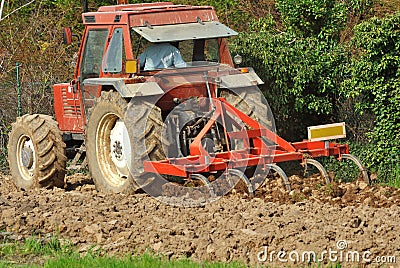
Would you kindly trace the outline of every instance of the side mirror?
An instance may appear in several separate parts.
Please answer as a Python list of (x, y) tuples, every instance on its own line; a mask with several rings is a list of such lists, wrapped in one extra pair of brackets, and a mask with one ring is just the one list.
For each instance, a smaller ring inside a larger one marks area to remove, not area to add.
[(71, 28), (67, 27), (65, 29), (64, 27), (63, 38), (63, 43), (67, 45), (70, 45), (72, 42), (72, 33)]

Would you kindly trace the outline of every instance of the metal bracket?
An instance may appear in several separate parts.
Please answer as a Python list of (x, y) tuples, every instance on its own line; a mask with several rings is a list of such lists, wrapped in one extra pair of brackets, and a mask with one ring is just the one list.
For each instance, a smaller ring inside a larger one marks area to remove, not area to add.
[(81, 143), (83, 144), (77, 149), (77, 153), (71, 162), (72, 163), (68, 166), (68, 170), (77, 170), (82, 169), (87, 167), (87, 161), (86, 154), (84, 157), (81, 164), (77, 164), (79, 160), (80, 160), (83, 153), (86, 153), (86, 150), (85, 143)]

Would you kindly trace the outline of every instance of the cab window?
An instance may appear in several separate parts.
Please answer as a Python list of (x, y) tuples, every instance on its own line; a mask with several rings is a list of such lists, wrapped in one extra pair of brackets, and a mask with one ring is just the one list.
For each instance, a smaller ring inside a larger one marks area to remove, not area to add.
[(113, 33), (111, 40), (104, 58), (103, 61), (102, 67), (102, 71), (105, 73), (121, 73), (122, 69), (123, 46), (123, 37), (122, 28), (116, 28)]
[[(183, 59), (186, 63), (195, 62), (213, 62), (220, 63), (219, 46), (217, 37), (212, 39), (200, 39), (179, 41), (170, 43), (179, 49)], [(133, 54), (136, 55), (136, 58), (139, 58), (140, 54), (144, 52), (146, 48), (153, 44), (135, 32), (136, 31), (131, 31), (131, 35)]]
[(100, 76), (100, 70), (104, 51), (108, 35), (108, 29), (97, 29), (95, 30), (90, 30), (87, 35), (86, 42), (82, 59), (81, 68), (81, 79), (83, 80), (87, 78), (92, 78)]
[(200, 39), (198, 40), (187, 40), (173, 43), (180, 51), (183, 59), (187, 62), (219, 62), (219, 48), (217, 39)]

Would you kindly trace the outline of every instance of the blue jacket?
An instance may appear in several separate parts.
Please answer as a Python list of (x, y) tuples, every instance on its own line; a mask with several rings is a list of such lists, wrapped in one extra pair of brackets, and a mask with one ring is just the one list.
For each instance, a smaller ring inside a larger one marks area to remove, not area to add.
[(151, 70), (168, 68), (173, 67), (186, 67), (186, 64), (181, 55), (179, 50), (174, 46), (168, 43), (154, 43), (143, 52), (140, 56), (140, 65), (142, 69), (147, 70)]

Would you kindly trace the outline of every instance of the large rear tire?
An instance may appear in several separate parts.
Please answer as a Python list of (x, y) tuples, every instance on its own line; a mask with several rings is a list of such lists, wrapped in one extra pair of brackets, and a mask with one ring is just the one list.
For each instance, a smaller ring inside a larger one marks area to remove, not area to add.
[(219, 95), (227, 100), (226, 101), (247, 115), (254, 119), (262, 125), (267, 128), (273, 131), (275, 127), (273, 119), (272, 112), (265, 98), (260, 90), (256, 87), (247, 87), (249, 88), (227, 89), (222, 89)]
[(61, 131), (59, 130), (57, 122), (47, 115), (37, 114), (32, 115), (27, 115), (17, 118), (16, 122), (12, 124), (12, 129), (9, 135), (8, 150), (8, 160), (12, 177), (17, 187), (24, 189), (40, 187), (50, 188), (54, 186), (59, 187), (64, 187), (64, 177), (66, 172), (66, 168), (65, 144), (62, 139)]
[[(132, 112), (134, 113), (133, 118), (128, 118), (129, 128), (127, 128), (125, 115), (129, 104), (126, 100), (122, 98), (118, 92), (102, 92), (101, 97), (97, 99), (94, 107), (90, 109), (86, 135), (86, 153), (88, 161), (90, 174), (95, 184), (97, 190), (104, 192), (125, 193), (132, 193), (145, 186), (141, 181), (145, 176), (143, 169), (143, 163), (145, 156), (149, 156), (151, 160), (158, 160), (165, 156), (161, 153), (162, 149), (158, 132), (160, 133), (158, 125), (161, 120), (161, 113), (158, 107), (147, 105), (145, 101), (136, 101)], [(139, 145), (145, 138), (146, 148)], [(158, 122), (155, 127), (154, 121)], [(132, 127), (134, 131), (132, 134)]]
[(122, 98), (117, 92), (102, 92), (101, 96), (97, 99), (95, 104), (89, 111), (86, 133), (86, 156), (88, 161), (89, 171), (97, 190), (103, 192), (129, 192), (137, 190), (138, 187), (127, 169), (127, 165), (129, 157), (129, 144), (125, 145), (126, 140), (123, 138), (125, 125), (124, 122), (124, 117), (127, 106), (127, 101)]
[(168, 143), (162, 132), (164, 125), (162, 118), (161, 109), (152, 103), (157, 102), (150, 97), (135, 97), (130, 102), (129, 111), (127, 114), (128, 129), (132, 144), (131, 150), (132, 154), (132, 159), (130, 169), (141, 189), (153, 196), (159, 196), (162, 192), (162, 185), (167, 182), (159, 175), (154, 173), (148, 173), (144, 171), (144, 161), (157, 161), (165, 159), (166, 155), (164, 149), (168, 148)]

